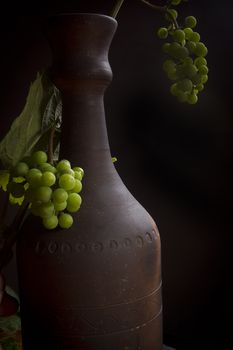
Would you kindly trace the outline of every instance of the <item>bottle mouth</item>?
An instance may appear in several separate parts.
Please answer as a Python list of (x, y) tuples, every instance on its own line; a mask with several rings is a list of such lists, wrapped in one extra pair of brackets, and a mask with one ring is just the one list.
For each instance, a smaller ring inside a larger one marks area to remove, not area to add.
[(56, 26), (54, 27), (61, 26), (64, 28), (67, 28), (77, 24), (77, 25), (87, 23), (91, 24), (92, 23), (101, 26), (101, 23), (102, 24), (110, 28), (114, 28), (113, 30), (115, 31), (118, 25), (118, 23), (113, 17), (98, 13), (81, 13), (83, 12), (78, 13), (74, 13), (64, 12), (65, 13), (60, 12), (62, 13), (53, 14), (47, 17), (45, 21), (44, 30), (45, 35), (47, 36), (48, 32), (49, 32), (51, 27)]

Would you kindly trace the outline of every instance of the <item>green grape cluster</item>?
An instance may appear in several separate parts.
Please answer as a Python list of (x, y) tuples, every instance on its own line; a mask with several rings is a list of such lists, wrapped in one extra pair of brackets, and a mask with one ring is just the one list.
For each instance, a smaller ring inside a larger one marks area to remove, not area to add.
[[(166, 13), (165, 17), (168, 22), (168, 26), (159, 28), (157, 34), (160, 39), (167, 39), (162, 48), (168, 57), (163, 64), (163, 69), (166, 73), (168, 78), (173, 82), (170, 88), (171, 94), (177, 97), (180, 102), (186, 102), (190, 104), (195, 104), (198, 100), (198, 93), (204, 89), (204, 85), (208, 79), (208, 68), (206, 58), (205, 58), (208, 52), (207, 48), (201, 40), (200, 34), (194, 30), (197, 24), (197, 19), (193, 16), (186, 17), (183, 26), (179, 27), (177, 23), (177, 18), (178, 14), (176, 10), (169, 8)], [(171, 5), (177, 5), (182, 1), (175, 0), (171, 1)]]
[(7, 186), (7, 190), (13, 198), (28, 202), (31, 212), (35, 215), (41, 217), (44, 227), (48, 229), (55, 229), (58, 225), (62, 228), (66, 229), (72, 226), (73, 222), (72, 214), (79, 210), (82, 202), (80, 194), (82, 187), (82, 180), (84, 173), (83, 169), (79, 167), (71, 167), (69, 160), (60, 160), (55, 167), (47, 161), (47, 154), (42, 151), (36, 151), (31, 157), (20, 162), (10, 171), (9, 182)]

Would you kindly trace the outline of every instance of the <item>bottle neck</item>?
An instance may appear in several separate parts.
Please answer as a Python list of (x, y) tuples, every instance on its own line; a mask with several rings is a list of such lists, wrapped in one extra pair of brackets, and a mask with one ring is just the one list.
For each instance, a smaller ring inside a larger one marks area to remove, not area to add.
[(103, 92), (91, 89), (87, 89), (87, 92), (83, 91), (82, 93), (73, 95), (65, 93), (62, 95), (63, 107), (63, 114), (60, 155), (61, 158), (68, 158), (74, 164), (78, 162), (82, 167), (88, 166), (89, 162), (93, 163), (100, 157), (110, 160), (111, 158), (107, 133), (103, 97)]
[(106, 127), (104, 105), (103, 101), (104, 97), (104, 93), (112, 78), (112, 72), (108, 60), (108, 53), (111, 42), (117, 26), (116, 22), (113, 18), (96, 14), (76, 14), (72, 15), (62, 15), (51, 18), (48, 29), (48, 36), (50, 44), (52, 50), (53, 62), (50, 72), (51, 79), (61, 92), (63, 105), (61, 135), (61, 145), (60, 154), (62, 158), (68, 158), (74, 163), (79, 162), (81, 166), (88, 166), (87, 162), (93, 162), (97, 156), (109, 160), (111, 159)]

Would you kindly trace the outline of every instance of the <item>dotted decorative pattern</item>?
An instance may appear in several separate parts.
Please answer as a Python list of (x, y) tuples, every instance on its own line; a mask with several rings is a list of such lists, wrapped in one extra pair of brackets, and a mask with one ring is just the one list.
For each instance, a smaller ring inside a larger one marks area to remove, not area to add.
[(103, 242), (101, 241), (86, 242), (77, 240), (76, 242), (49, 240), (41, 239), (37, 241), (35, 247), (35, 251), (36, 255), (41, 256), (50, 255), (54, 255), (58, 257), (63, 257), (86, 252), (91, 253), (101, 253), (108, 249), (115, 251), (121, 249), (143, 248), (145, 245), (153, 243), (157, 238), (157, 233), (153, 230), (150, 232), (146, 232), (145, 234), (137, 235), (133, 238), (126, 237), (120, 240), (118, 239), (110, 239)]

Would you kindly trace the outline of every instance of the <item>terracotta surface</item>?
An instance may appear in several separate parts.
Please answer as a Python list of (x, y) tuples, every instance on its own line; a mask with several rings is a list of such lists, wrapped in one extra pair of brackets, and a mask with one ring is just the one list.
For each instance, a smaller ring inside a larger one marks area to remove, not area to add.
[(68, 158), (74, 166), (82, 166), (85, 171), (82, 194), (83, 204), (75, 219), (75, 223), (68, 231), (57, 229), (50, 232), (46, 231), (35, 217), (28, 217), (22, 230), (22, 234), (17, 251), (18, 258), (24, 350), (38, 350), (45, 349), (62, 350), (114, 350), (125, 349), (162, 350), (161, 269), (160, 238), (156, 225), (151, 217), (126, 188), (113, 165), (110, 153), (106, 128), (103, 98), (105, 90), (111, 81), (112, 75), (108, 60), (108, 51), (117, 23), (111, 18), (99, 15), (66, 15), (54, 17), (49, 24), (49, 38), (54, 58), (53, 65), (50, 70), (51, 78), (62, 92), (63, 106), (63, 115), (61, 149), (61, 158)]

